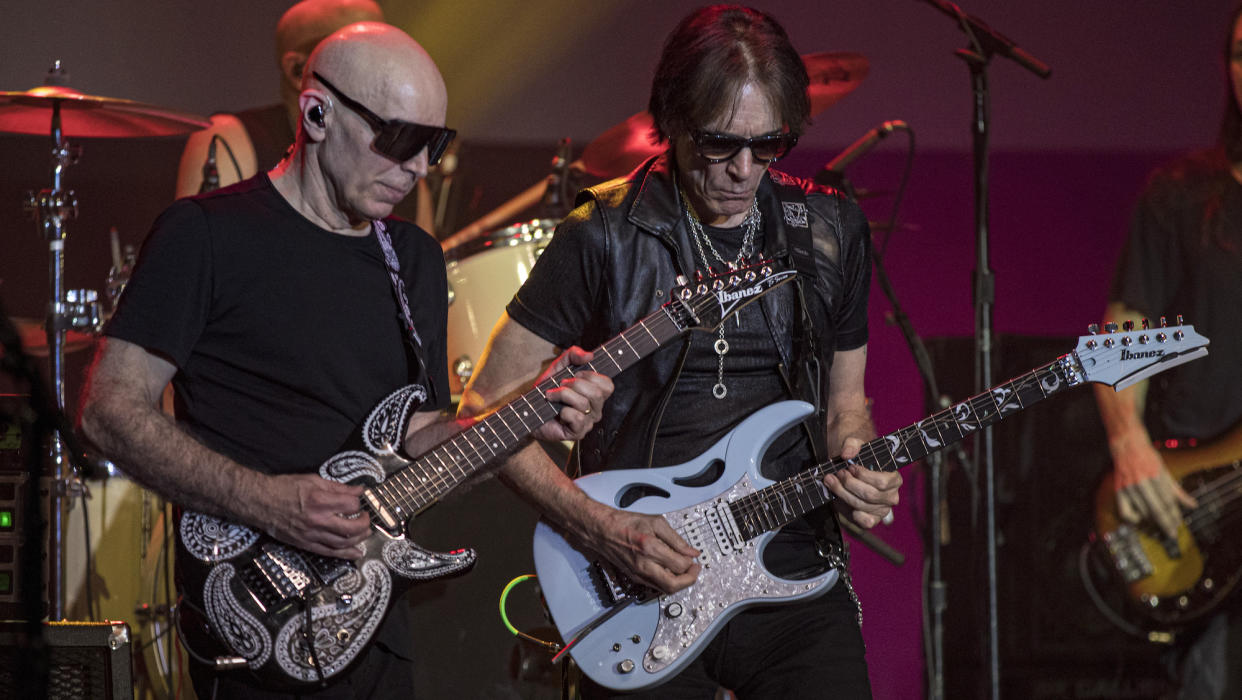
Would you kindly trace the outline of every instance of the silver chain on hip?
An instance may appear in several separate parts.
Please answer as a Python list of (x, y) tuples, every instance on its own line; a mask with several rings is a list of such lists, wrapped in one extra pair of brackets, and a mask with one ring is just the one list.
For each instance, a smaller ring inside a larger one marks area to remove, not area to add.
[[(847, 561), (837, 546), (830, 546), (827, 552), (821, 551), (821, 555), (824, 556), (830, 566), (838, 570), (841, 579), (846, 587), (848, 594), (854, 605), (856, 614), (856, 620), (861, 630), (863, 619), (860, 600), (853, 585)], [(844, 538), (840, 547), (845, 547)]]
[[(726, 260), (715, 248), (694, 212), (684, 192), (680, 191), (686, 220), (698, 253), (706, 270), (711, 271), (711, 260), (707, 254), (707, 250), (725, 270), (735, 269), (754, 254), (754, 246), (757, 233), (761, 226), (762, 216), (756, 200), (752, 200), (751, 207), (744, 222), (745, 230), (738, 254), (732, 262)], [(729, 351), (729, 345), (725, 337), (725, 324), (723, 318), (713, 348), (718, 357), (718, 374), (717, 383), (713, 386), (712, 393), (716, 399), (723, 399), (728, 393), (723, 381), (723, 363), (725, 354)]]

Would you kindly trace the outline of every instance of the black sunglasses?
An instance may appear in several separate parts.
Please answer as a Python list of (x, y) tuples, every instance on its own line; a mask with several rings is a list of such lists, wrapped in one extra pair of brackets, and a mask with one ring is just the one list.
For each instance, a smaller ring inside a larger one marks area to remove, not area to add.
[(414, 157), (426, 146), (429, 167), (438, 164), (444, 152), (456, 135), (456, 131), (450, 128), (431, 126), (400, 120), (385, 120), (358, 102), (347, 96), (317, 72), (311, 74), (321, 83), (340, 101), (364, 119), (376, 134), (372, 145), (376, 151), (399, 162), (404, 162)]
[(695, 132), (692, 137), (699, 155), (710, 163), (721, 163), (733, 158), (744, 148), (749, 148), (754, 160), (766, 164), (774, 162), (786, 155), (797, 144), (797, 135), (790, 132), (758, 136), (749, 138), (700, 130)]

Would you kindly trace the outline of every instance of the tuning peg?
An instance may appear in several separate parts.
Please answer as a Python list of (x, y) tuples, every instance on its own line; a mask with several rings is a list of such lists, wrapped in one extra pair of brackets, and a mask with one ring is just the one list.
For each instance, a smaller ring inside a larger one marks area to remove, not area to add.
[(687, 285), (689, 281), (685, 275), (677, 275), (675, 279), (675, 286), (683, 286)]
[(1094, 335), (1098, 334), (1100, 330), (1100, 325), (1097, 323), (1092, 323), (1088, 325), (1088, 330), (1089, 334)]
[(1122, 327), (1125, 332), (1131, 332), (1134, 328), (1134, 323), (1130, 320), (1125, 320)]
[(1114, 322), (1109, 321), (1105, 324), (1104, 328), (1106, 333), (1115, 333), (1118, 329), (1118, 325)]
[(1141, 318), (1141, 326), (1143, 330), (1149, 330), (1150, 326), (1149, 319), (1145, 318)]
[(1183, 325), (1184, 321), (1183, 322), (1183, 317), (1181, 314), (1177, 314), (1179, 315), (1176, 315), (1176, 324), (1179, 326)]
[(1167, 327), (1167, 321), (1165, 316), (1161, 316), (1159, 320), (1159, 326), (1162, 328)]

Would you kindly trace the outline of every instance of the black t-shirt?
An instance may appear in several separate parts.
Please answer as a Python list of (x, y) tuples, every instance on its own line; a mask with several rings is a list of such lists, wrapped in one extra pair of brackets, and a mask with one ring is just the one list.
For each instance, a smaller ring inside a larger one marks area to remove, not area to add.
[[(172, 361), (178, 369), (174, 381), (178, 422), (207, 445), (246, 466), (269, 473), (311, 472), (355, 438), (358, 426), (384, 396), (409, 382), (426, 383), (405, 339), (398, 306), (376, 236), (351, 237), (322, 230), (297, 213), (262, 174), (235, 186), (173, 204), (157, 220), (106, 334), (140, 345)], [(438, 401), (421, 410), (446, 408), (449, 397), (445, 343), (447, 306), (444, 258), (434, 239), (407, 222), (390, 219), (388, 225)]]
[(1211, 438), (1242, 420), (1242, 187), (1232, 176), (1222, 152), (1217, 150), (1189, 155), (1155, 172), (1138, 204), (1109, 297), (1153, 319), (1167, 315), (1170, 325), (1178, 313), (1210, 340), (1209, 355), (1153, 377), (1148, 401), (1150, 425), (1154, 438)]
[[(700, 406), (701, 410), (667, 410), (660, 423), (653, 453), (653, 465), (676, 465), (707, 450), (749, 415), (774, 402), (791, 398), (777, 369), (780, 360), (762, 306), (750, 303), (728, 319), (715, 332), (693, 331), (688, 353), (669, 401), (670, 406)], [(765, 456), (761, 471), (767, 477), (775, 480), (793, 476), (811, 460), (809, 444), (802, 440), (802, 428), (796, 425), (773, 442)], [(725, 229), (704, 225), (704, 230), (718, 253), (727, 260), (735, 260), (744, 232), (743, 227)], [(794, 285), (787, 285), (768, 292), (789, 308), (795, 308)], [(725, 267), (713, 259), (710, 266), (705, 263), (696, 247), (695, 260), (700, 269)], [(715, 347), (721, 338), (720, 329), (728, 348), (722, 359)], [(723, 376), (724, 396), (718, 399), (712, 392)], [(764, 241), (760, 233), (754, 247), (761, 251)]]

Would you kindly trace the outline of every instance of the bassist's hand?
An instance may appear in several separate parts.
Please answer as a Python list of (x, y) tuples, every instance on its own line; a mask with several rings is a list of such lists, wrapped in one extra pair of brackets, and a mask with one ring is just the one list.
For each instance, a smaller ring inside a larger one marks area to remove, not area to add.
[(673, 529), (662, 515), (639, 514), (608, 508), (596, 523), (598, 528), (590, 545), (598, 552), (628, 573), (636, 582), (665, 593), (671, 593), (691, 585), (697, 578), (700, 568), (694, 559), (701, 553), (686, 543)]
[(359, 544), (371, 533), (369, 517), (360, 508), (360, 498), (364, 487), (331, 481), (312, 474), (290, 474), (265, 477), (260, 493), (255, 493), (256, 503), (262, 509), (254, 516), (267, 534), (286, 543), (318, 554), (346, 559), (358, 558), (360, 551)]
[(1113, 441), (1110, 445), (1114, 458), (1114, 486), (1117, 496), (1118, 515), (1126, 522), (1135, 523), (1146, 521), (1153, 523), (1167, 536), (1175, 539), (1182, 521), (1181, 505), (1192, 509), (1198, 502), (1185, 492), (1168, 471), (1156, 449), (1146, 440)]

